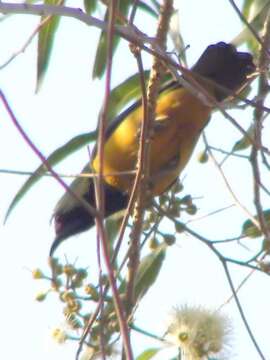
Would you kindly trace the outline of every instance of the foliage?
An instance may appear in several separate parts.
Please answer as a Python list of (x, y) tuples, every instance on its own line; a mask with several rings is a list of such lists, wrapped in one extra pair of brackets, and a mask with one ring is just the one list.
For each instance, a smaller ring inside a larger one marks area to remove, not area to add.
[[(122, 351), (123, 359), (127, 344), (123, 338), (123, 321), (127, 328), (126, 334), (129, 339), (130, 329), (135, 328), (137, 307), (143, 306), (143, 301), (152, 287), (158, 284), (158, 279), (165, 266), (167, 254), (176, 244), (179, 237), (184, 233), (194, 237), (207, 246), (222, 264), (229, 284), (244, 323), (248, 326), (228, 271), (229, 263), (266, 274), (270, 274), (268, 257), (270, 249), (270, 210), (266, 206), (261, 195), (263, 191), (269, 196), (270, 191), (263, 174), (269, 173), (269, 150), (265, 144), (263, 126), (270, 111), (263, 103), (269, 91), (267, 73), (270, 60), (263, 54), (268, 52), (270, 41), (269, 0), (245, 0), (241, 14), (246, 20), (241, 33), (232, 41), (236, 45), (246, 45), (256, 58), (259, 71), (258, 91), (254, 96), (254, 85), (249, 86), (251, 91), (242, 93), (227, 107), (252, 109), (252, 119), (244, 130), (239, 126), (242, 133), (241, 138), (232, 145), (231, 151), (213, 146), (204, 138), (205, 147), (197, 159), (204, 166), (212, 160), (218, 169), (234, 199), (237, 206), (245, 212), (245, 218), (240, 221), (238, 234), (231, 239), (221, 237), (217, 240), (211, 240), (196, 231), (189, 224), (198, 217), (204, 216), (192, 194), (184, 193), (184, 186), (178, 181), (166, 192), (146, 205), (147, 210), (142, 223), (137, 249), (138, 259), (132, 258), (132, 246), (123, 246), (119, 233), (129, 235), (133, 244), (134, 221), (130, 219), (125, 223), (125, 214), (119, 214), (106, 219), (107, 246), (99, 244), (97, 262), (83, 268), (69, 262), (62, 264), (59, 259), (53, 258), (50, 263), (51, 275), (40, 269), (33, 270), (33, 277), (46, 283), (47, 290), (38, 294), (36, 300), (41, 302), (46, 300), (52, 293), (56, 294), (63, 305), (63, 313), (69, 329), (55, 329), (53, 336), (60, 343), (75, 341), (79, 343), (79, 353), (83, 350), (90, 360), (100, 356), (107, 357), (120, 353), (119, 338), (122, 338), (124, 345)], [(115, 7), (115, 37), (110, 39), (107, 29), (111, 12), (111, 3), (106, 1), (84, 0), (84, 8), (81, 13), (87, 16), (97, 16), (102, 23), (98, 44), (95, 44), (95, 59), (92, 71), (92, 79), (104, 79), (110, 82), (109, 53), (109, 45), (112, 45), (112, 55), (114, 57), (124, 36), (118, 30), (123, 28), (132, 30), (128, 36), (132, 38), (137, 31), (137, 42), (131, 46), (133, 53), (139, 52), (137, 46), (142, 46), (143, 36), (133, 25), (131, 14), (157, 19), (160, 14), (160, 4), (155, 2), (120, 0)], [(220, 322), (221, 316), (214, 314), (210, 319), (209, 312), (186, 307), (180, 311), (176, 311), (172, 323), (166, 330), (177, 338), (176, 352), (192, 353), (195, 360), (215, 355), (222, 350), (225, 331)], [(49, 65), (53, 60), (53, 50), (58, 31), (61, 26), (61, 15), (49, 15), (41, 13), (38, 29), (36, 91), (40, 90), (49, 69)], [(106, 114), (108, 123), (114, 119), (132, 103), (141, 100), (142, 78), (147, 83), (151, 75), (149, 70), (140, 70), (130, 76), (104, 96), (108, 104)], [(254, 207), (250, 210), (245, 208), (234, 194), (223, 172), (223, 164), (234, 157), (248, 164), (252, 172)], [(98, 130), (75, 135), (68, 142), (54, 150), (47, 158), (49, 165), (53, 167), (96, 140), (99, 134)], [(6, 220), (28, 192), (45, 175), (49, 174), (47, 164), (41, 163), (19, 190), (11, 202), (6, 214)], [(237, 247), (240, 242), (247, 244), (255, 239), (258, 245), (251, 259), (229, 258), (221, 248), (229, 242), (234, 242)], [(164, 348), (160, 347), (145, 349), (136, 360), (150, 360)], [(172, 39), (179, 43), (183, 53), (179, 55), (185, 60), (184, 42), (181, 34), (173, 34)], [(59, 7), (67, 5), (66, 1), (46, 0), (41, 3), (46, 7), (52, 5)], [(106, 262), (106, 250), (108, 254), (108, 274), (99, 274), (101, 258)], [(172, 77), (170, 65), (167, 72), (160, 80), (163, 85)], [(189, 319), (190, 311), (198, 317), (192, 319), (190, 327), (193, 331), (185, 330)], [(250, 337), (261, 356), (260, 350), (251, 331)], [(157, 47), (147, 47), (148, 52), (156, 52), (160, 57)], [(218, 332), (222, 334), (218, 344), (213, 340)], [(223, 105), (217, 108), (230, 119)], [(193, 324), (201, 325), (201, 317), (207, 322), (197, 328)], [(250, 32), (250, 27), (255, 31), (260, 41)], [(170, 341), (161, 336), (159, 342)], [(206, 342), (206, 338), (209, 351), (205, 350)], [(246, 99), (252, 93), (253, 99)], [(192, 351), (188, 347), (190, 343), (193, 347)], [(151, 38), (144, 43), (151, 43)], [(115, 295), (113, 284), (117, 290)], [(155, 338), (152, 334), (146, 334)]]

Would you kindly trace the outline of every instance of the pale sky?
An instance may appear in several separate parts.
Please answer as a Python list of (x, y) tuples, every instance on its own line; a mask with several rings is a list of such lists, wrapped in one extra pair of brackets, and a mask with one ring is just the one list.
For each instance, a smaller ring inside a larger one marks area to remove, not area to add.
[[(78, 345), (70, 343), (60, 346), (51, 339), (51, 331), (63, 324), (62, 305), (52, 293), (44, 303), (39, 303), (34, 300), (36, 293), (48, 287), (47, 282), (33, 281), (30, 270), (39, 267), (46, 271), (49, 248), (54, 236), (50, 220), (54, 206), (63, 191), (54, 180), (46, 178), (33, 188), (14, 212), (6, 225), (2, 226), (4, 215), (12, 199), (26, 178), (22, 176), (0, 174), (1, 195), (0, 208), (0, 230), (1, 248), (0, 253), (2, 294), (1, 301), (2, 340), (0, 350), (0, 358), (12, 359), (23, 358), (30, 360), (60, 359), (73, 360)], [(0, 85), (19, 121), (43, 154), (47, 155), (74, 136), (94, 129), (104, 90), (102, 82), (91, 80), (91, 72), (98, 35), (97, 30), (71, 19), (63, 19), (57, 35), (51, 63), (41, 91), (35, 95), (36, 57), (36, 40), (8, 66), (0, 72)], [(164, 320), (172, 306), (189, 303), (216, 309), (228, 299), (230, 292), (221, 264), (205, 246), (186, 236), (178, 235), (177, 244), (168, 251), (164, 266), (157, 283), (147, 294), (136, 315), (138, 325), (144, 329), (160, 335), (164, 332)], [(193, 0), (184, 0), (179, 3), (182, 35), (190, 48), (187, 54), (191, 66), (208, 44), (220, 41), (230, 41), (240, 32), (241, 26), (228, 1), (207, 0), (200, 2)], [(213, 164), (200, 165), (196, 160), (196, 155), (203, 148), (200, 143), (191, 162), (185, 170), (185, 192), (199, 198), (196, 203), (200, 209), (198, 217), (222, 206), (232, 204), (232, 199), (224, 189), (224, 185)], [(269, 315), (270, 291), (269, 278), (263, 274), (255, 274), (239, 293), (245, 313), (266, 358), (270, 359), (269, 330)], [(4, 109), (0, 106), (1, 129), (0, 134), (0, 169), (32, 171), (39, 165), (39, 161), (22, 139), (12, 124)], [(18, 15), (0, 23), (0, 65), (23, 45), (38, 23), (38, 17)], [(191, 224), (195, 230), (212, 238), (231, 236), (246, 217), (237, 209), (228, 212), (228, 218), (224, 213), (209, 219)], [(231, 303), (223, 309), (234, 325), (231, 359), (246, 360), (259, 358), (240, 319), (235, 303)], [(68, 241), (58, 250), (62, 260), (64, 254), (86, 267), (95, 265), (95, 241), (87, 241), (96, 235), (93, 230)], [(252, 198), (247, 198), (250, 193), (250, 167), (239, 167), (240, 162), (234, 158), (226, 168), (228, 177), (242, 202), (252, 210)], [(241, 135), (217, 112), (207, 129), (207, 135), (214, 145), (229, 148)], [(127, 43), (124, 42), (115, 59), (113, 83), (117, 84), (136, 71), (135, 61), (127, 52)], [(67, 174), (79, 173), (88, 158), (87, 148), (74, 155), (56, 169)], [(136, 354), (148, 347), (156, 345), (154, 341), (140, 335), (132, 337)], [(232, 270), (235, 286), (242, 280), (247, 271), (233, 265)], [(249, 255), (240, 247), (228, 247), (228, 256)], [(242, 111), (232, 113), (245, 128), (249, 123)], [(146, 33), (153, 34), (152, 22), (141, 21), (141, 29)], [(69, 6), (82, 6), (80, 1), (68, 1)], [(250, 240), (249, 246), (254, 249), (254, 241)]]

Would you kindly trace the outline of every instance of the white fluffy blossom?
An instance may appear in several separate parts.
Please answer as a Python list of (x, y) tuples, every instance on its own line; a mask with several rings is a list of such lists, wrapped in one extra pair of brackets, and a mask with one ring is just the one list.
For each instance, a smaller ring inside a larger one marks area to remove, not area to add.
[(230, 329), (230, 325), (228, 319), (219, 313), (208, 310), (201, 307), (196, 307), (184, 306), (179, 308), (175, 308), (172, 312), (170, 322), (166, 334), (166, 339), (181, 349), (185, 359), (192, 360), (197, 360), (206, 359), (209, 357), (216, 357), (222, 353), (228, 345), (228, 336)]

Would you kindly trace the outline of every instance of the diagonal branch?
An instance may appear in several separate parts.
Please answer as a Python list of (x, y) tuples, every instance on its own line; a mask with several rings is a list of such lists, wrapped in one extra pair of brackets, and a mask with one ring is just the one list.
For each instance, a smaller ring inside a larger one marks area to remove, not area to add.
[(229, 284), (239, 312), (242, 320), (249, 335), (251, 340), (253, 343), (261, 359), (262, 360), (266, 360), (266, 359), (259, 346), (248, 323), (241, 304), (234, 286), (231, 276), (229, 272), (228, 266), (226, 261), (222, 261), (222, 264)]
[(15, 115), (4, 94), (0, 88), (0, 98), (3, 103), (6, 110), (12, 122), (24, 140), (31, 149), (41, 161), (47, 169), (51, 174), (64, 189), (68, 193), (75, 199), (88, 211), (90, 215), (99, 218), (99, 214), (94, 207), (93, 207), (85, 200), (70, 189), (70, 188), (53, 169), (52, 167), (46, 158), (37, 147), (24, 130), (18, 121)]

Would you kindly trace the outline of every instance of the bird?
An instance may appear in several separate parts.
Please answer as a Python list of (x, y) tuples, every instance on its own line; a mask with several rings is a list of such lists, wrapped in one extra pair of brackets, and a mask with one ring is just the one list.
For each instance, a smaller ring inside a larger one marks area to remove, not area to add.
[[(175, 182), (187, 164), (191, 156), (202, 131), (208, 123), (214, 107), (192, 93), (176, 80), (172, 80), (161, 88), (157, 98), (155, 116), (150, 140), (149, 159), (149, 189), (151, 197), (159, 196), (168, 190)], [(143, 116), (142, 100), (138, 100), (114, 119), (107, 128), (105, 135), (103, 167), (104, 213), (105, 218), (127, 207), (134, 180), (134, 172), (136, 168), (140, 137), (140, 132)], [(196, 80), (217, 102), (221, 102), (234, 95), (249, 83), (250, 76), (256, 70), (251, 53), (245, 52), (240, 52), (231, 44), (223, 42), (218, 42), (207, 47), (191, 70)], [(61, 242), (72, 236), (87, 230), (95, 224), (95, 219), (78, 199), (74, 198), (69, 192), (65, 192), (56, 205), (53, 214), (55, 230), (55, 238), (50, 250), (51, 257)], [(71, 183), (70, 188), (78, 197), (82, 198), (95, 208), (95, 190), (93, 178), (87, 177), (78, 177)], [(83, 168), (82, 173), (98, 173), (100, 169), (100, 162), (95, 147), (91, 161)]]

